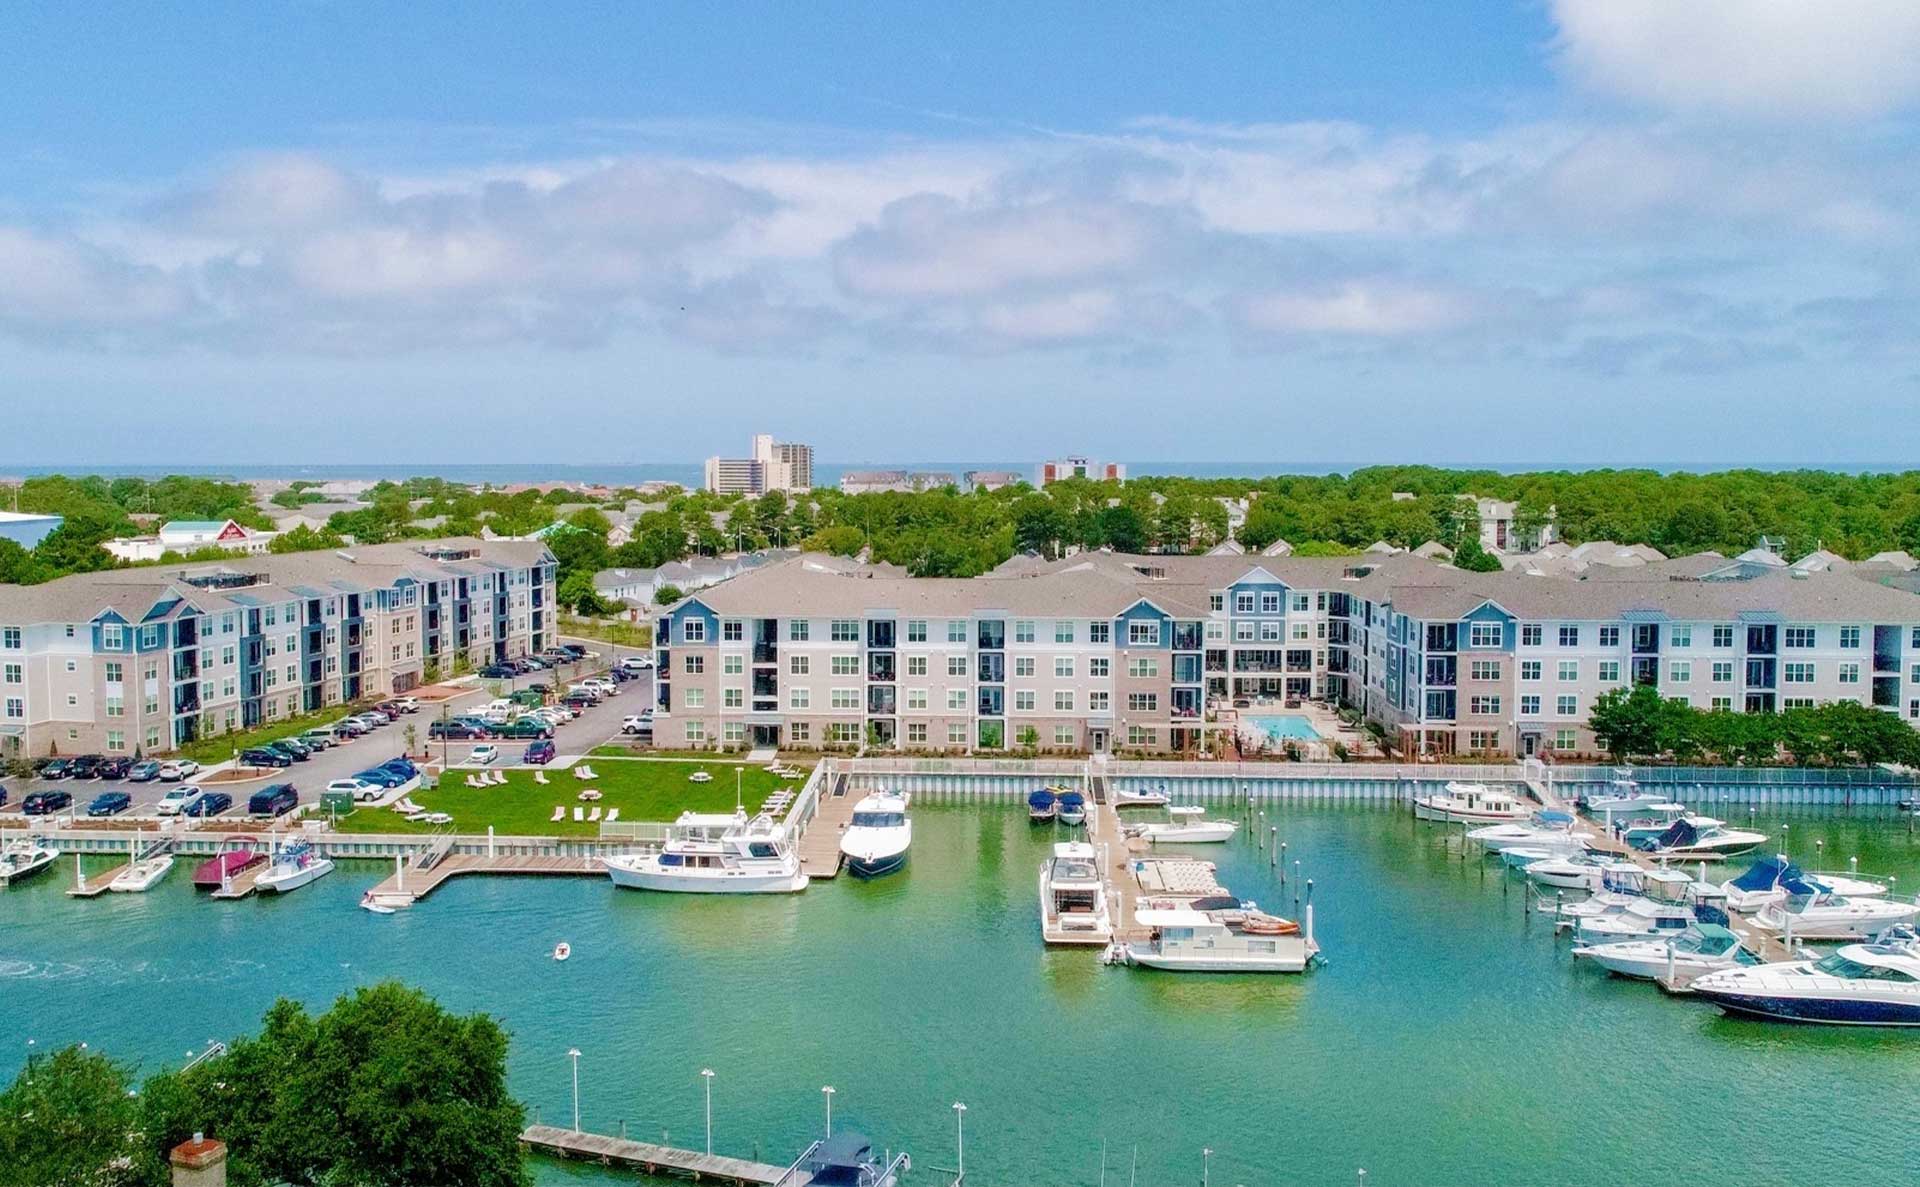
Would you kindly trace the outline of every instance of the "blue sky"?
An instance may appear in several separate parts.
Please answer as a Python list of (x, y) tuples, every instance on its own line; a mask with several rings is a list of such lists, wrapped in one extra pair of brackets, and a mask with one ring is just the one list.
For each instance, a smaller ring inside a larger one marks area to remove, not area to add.
[(1781, 0), (1483, 0), (1456, 4), (966, 5), (123, 5), (15, 7), (0, 18), (0, 392), (10, 414), (0, 462), (675, 461), (728, 449), (762, 427), (844, 460), (1029, 457), (1070, 450), (1136, 460), (1891, 462), (1920, 419), (1914, 108), (1920, 93), (1920, 4), (1856, 0), (1815, 7)]

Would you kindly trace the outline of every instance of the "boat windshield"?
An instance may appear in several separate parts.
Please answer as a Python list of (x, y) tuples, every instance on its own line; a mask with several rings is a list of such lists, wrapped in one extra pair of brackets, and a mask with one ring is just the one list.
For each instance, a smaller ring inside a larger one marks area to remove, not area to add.
[(1095, 863), (1081, 858), (1054, 858), (1051, 880), (1062, 882), (1097, 881), (1099, 876)]
[(878, 828), (890, 828), (903, 826), (906, 822), (905, 814), (900, 812), (854, 812), (851, 823), (851, 827)]
[(1910, 983), (1916, 981), (1913, 976), (1901, 970), (1888, 967), (1864, 964), (1846, 957), (1843, 953), (1836, 952), (1818, 961), (1814, 966), (1815, 970), (1839, 978), (1854, 980), (1885, 980)]

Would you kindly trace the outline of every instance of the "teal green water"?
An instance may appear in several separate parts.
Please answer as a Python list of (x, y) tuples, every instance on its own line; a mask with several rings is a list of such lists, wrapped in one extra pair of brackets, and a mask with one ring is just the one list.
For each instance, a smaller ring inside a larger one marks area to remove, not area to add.
[[(1313, 879), (1328, 967), (1302, 977), (1193, 977), (1102, 968), (1094, 952), (1044, 950), (1035, 925), (1035, 872), (1052, 834), (1007, 805), (919, 807), (911, 869), (870, 885), (844, 879), (783, 899), (700, 899), (618, 892), (600, 880), (456, 880), (412, 912), (381, 919), (353, 908), (384, 867), (352, 866), (284, 900), (217, 904), (195, 897), (179, 874), (153, 894), (71, 902), (53, 876), (0, 896), (0, 991), (7, 999), (0, 1071), (12, 1075), (31, 1036), (42, 1048), (79, 1040), (155, 1067), (212, 1038), (250, 1029), (276, 994), (320, 1004), (356, 983), (393, 976), (424, 987), (454, 1009), (491, 1011), (512, 1030), (512, 1086), (549, 1123), (569, 1121), (568, 1046), (579, 1046), (584, 1126), (697, 1147), (702, 1140), (701, 1067), (714, 1068), (715, 1148), (781, 1162), (819, 1127), (823, 1083), (837, 1087), (835, 1118), (915, 1154), (921, 1184), (953, 1161), (953, 1101), (966, 1101), (969, 1183), (1095, 1185), (1104, 1140), (1111, 1183), (1121, 1182), (1137, 1145), (1140, 1184), (1198, 1183), (1204, 1146), (1211, 1146), (1213, 1184), (1352, 1182), (1362, 1166), (1370, 1184), (1625, 1183), (1911, 1182), (1920, 1154), (1914, 1123), (1920, 1033), (1790, 1028), (1726, 1020), (1710, 1009), (1576, 966), (1492, 863), (1460, 859), (1458, 836), (1381, 807), (1287, 807), (1273, 818)], [(1825, 851), (1920, 890), (1920, 843), (1892, 815), (1770, 811), (1761, 823), (1789, 822), (1794, 853)], [(1241, 842), (1211, 849), (1229, 886), (1284, 913), (1293, 907), (1263, 855)], [(543, 1162), (545, 1181), (614, 1176)], [(548, 955), (560, 938), (575, 948), (563, 966)]]

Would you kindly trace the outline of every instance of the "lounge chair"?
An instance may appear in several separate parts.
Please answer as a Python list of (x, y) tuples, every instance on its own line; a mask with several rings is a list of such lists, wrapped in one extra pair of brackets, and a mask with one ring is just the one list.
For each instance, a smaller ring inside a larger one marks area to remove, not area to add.
[(609, 809), (604, 819), (604, 823), (611, 823), (617, 821), (620, 815), (620, 809), (616, 807)]
[(581, 778), (589, 780), (597, 779), (597, 775), (591, 767), (583, 765), (575, 769)]
[(584, 810), (582, 806), (577, 805), (572, 808), (572, 818), (574, 822), (583, 822), (584, 818)]
[(495, 786), (504, 785), (509, 781), (508, 777), (504, 771), (495, 770), (491, 773), (491, 781)]
[(602, 810), (600, 806), (596, 805), (591, 808), (587, 818), (588, 822), (599, 822), (602, 815)]
[(549, 822), (559, 822), (563, 821), (566, 813), (566, 809), (564, 805), (555, 805), (554, 810)]
[(536, 783), (542, 785), (546, 785), (548, 781), (544, 772), (537, 770), (533, 772), (533, 777)]

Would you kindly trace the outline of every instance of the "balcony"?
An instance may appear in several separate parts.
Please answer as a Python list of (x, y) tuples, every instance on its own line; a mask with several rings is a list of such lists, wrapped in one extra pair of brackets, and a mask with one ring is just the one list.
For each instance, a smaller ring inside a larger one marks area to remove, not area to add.
[(890, 683), (895, 680), (896, 666), (894, 652), (869, 652), (867, 656), (867, 680), (875, 682)]
[(1458, 628), (1456, 623), (1430, 624), (1425, 631), (1425, 650), (1432, 652), (1452, 652), (1457, 650)]
[(1197, 622), (1175, 622), (1172, 627), (1171, 649), (1177, 651), (1199, 651), (1203, 645), (1203, 626)]
[(778, 646), (772, 642), (756, 642), (752, 649), (752, 662), (757, 665), (766, 664), (776, 664), (778, 660)]
[(199, 666), (197, 660), (197, 652), (183, 652), (176, 654), (173, 666), (173, 678), (175, 682), (197, 680), (199, 673)]
[(194, 714), (200, 712), (200, 703), (198, 683), (190, 685), (183, 685), (176, 688), (174, 699), (174, 713), (179, 714)]

